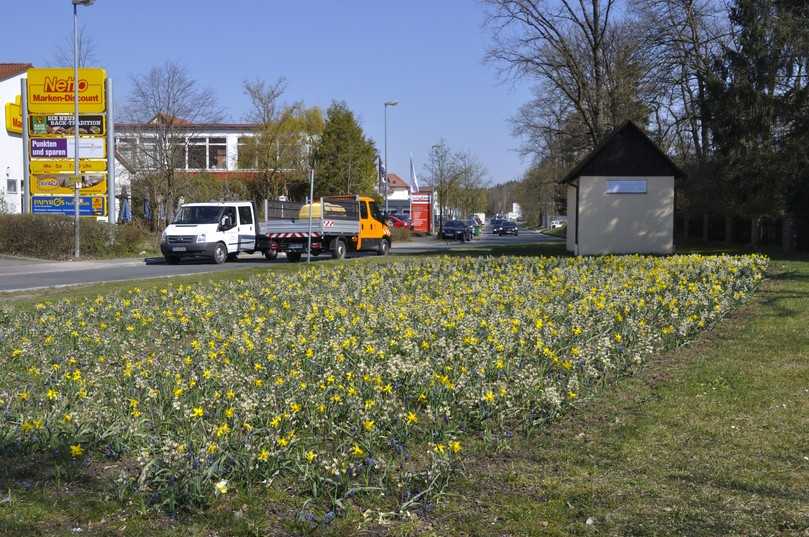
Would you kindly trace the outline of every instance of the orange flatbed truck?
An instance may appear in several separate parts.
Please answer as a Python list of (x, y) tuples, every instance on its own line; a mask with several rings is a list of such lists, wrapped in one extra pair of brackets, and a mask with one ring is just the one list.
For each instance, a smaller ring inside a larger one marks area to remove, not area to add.
[(268, 217), (259, 227), (258, 241), (261, 249), (266, 250), (269, 258), (282, 251), (290, 262), (300, 261), (311, 239), (311, 255), (316, 256), (329, 252), (334, 259), (344, 259), (350, 252), (373, 251), (380, 255), (388, 255), (391, 245), (391, 233), (377, 207), (373, 198), (356, 195), (322, 197), (314, 203), (305, 205), (289, 202), (269, 202), (268, 207)]

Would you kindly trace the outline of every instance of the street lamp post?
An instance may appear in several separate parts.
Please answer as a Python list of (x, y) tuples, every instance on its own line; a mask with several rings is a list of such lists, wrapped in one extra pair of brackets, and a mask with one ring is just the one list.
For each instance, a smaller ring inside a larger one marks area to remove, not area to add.
[(439, 144), (434, 144), (431, 148), (434, 154), (436, 155), (439, 167), (438, 171), (439, 179), (438, 197), (439, 205), (439, 238), (443, 237), (443, 211), (444, 197), (443, 190), (444, 170), (438, 155), (438, 151), (443, 147)]
[(384, 186), (384, 191), (385, 213), (388, 214), (388, 181), (387, 177), (389, 173), (388, 167), (387, 148), (387, 142), (388, 122), (387, 115), (388, 107), (399, 105), (398, 101), (387, 101), (384, 103), (385, 111), (385, 122), (384, 145), (385, 161), (384, 165), (385, 169)]
[(95, 0), (72, 0), (73, 9), (74, 51), (74, 75), (73, 82), (74, 104), (74, 179), (75, 183), (74, 200), (74, 241), (75, 245), (74, 258), (80, 258), (80, 197), (81, 181), (78, 179), (81, 174), (80, 165), (80, 157), (79, 153), (80, 149), (79, 120), (79, 76), (78, 71), (79, 55), (78, 32), (78, 5), (89, 6), (93, 4)]

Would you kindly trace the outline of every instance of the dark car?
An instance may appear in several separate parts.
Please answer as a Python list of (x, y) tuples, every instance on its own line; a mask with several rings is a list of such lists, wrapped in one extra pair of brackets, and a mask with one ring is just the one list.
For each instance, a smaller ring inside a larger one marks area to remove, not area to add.
[(518, 227), (516, 223), (508, 221), (505, 221), (500, 224), (497, 232), (500, 236), (507, 235), (511, 235), (518, 236)]
[(473, 230), (471, 226), (464, 222), (459, 220), (452, 220), (444, 223), (442, 233), (442, 238), (447, 239), (454, 239), (462, 241), (471, 241)]
[(502, 226), (502, 225), (505, 221), (504, 219), (500, 219), (496, 218), (491, 220), (489, 224), (490, 224), (491, 233), (495, 234), (499, 233)]

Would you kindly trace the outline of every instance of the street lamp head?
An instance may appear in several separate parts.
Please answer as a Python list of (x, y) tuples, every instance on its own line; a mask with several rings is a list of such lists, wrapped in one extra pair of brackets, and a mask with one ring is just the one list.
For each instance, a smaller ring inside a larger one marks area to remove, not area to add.
[(386, 106), (395, 106), (399, 104), (399, 102), (394, 100), (392, 101), (388, 101), (383, 104)]
[(81, 5), (82, 6), (88, 6), (92, 5), (95, 1), (96, 0), (72, 0), (72, 4), (75, 6)]

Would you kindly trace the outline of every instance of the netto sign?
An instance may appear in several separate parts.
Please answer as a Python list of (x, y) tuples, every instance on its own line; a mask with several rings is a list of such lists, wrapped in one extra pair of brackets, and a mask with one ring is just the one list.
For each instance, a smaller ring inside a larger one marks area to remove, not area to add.
[(87, 68), (79, 69), (79, 75), (78, 84), (74, 82), (73, 70), (68, 68), (33, 68), (28, 70), (28, 107), (30, 113), (59, 113), (66, 114), (73, 113), (74, 95), (74, 84), (79, 90), (79, 112), (103, 112), (105, 108), (105, 82), (106, 74), (103, 69), (95, 68)]

